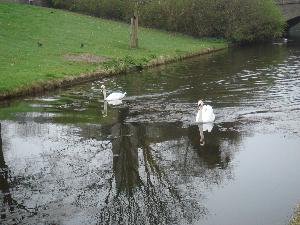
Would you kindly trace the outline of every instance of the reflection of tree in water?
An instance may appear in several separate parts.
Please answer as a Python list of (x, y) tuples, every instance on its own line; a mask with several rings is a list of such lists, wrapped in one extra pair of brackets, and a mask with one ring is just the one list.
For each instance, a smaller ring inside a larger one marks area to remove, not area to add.
[[(197, 189), (195, 185), (201, 183), (206, 187), (208, 186), (221, 184), (227, 179), (232, 179), (233, 175), (230, 163), (233, 157), (234, 152), (238, 150), (238, 145), (240, 141), (238, 133), (235, 131), (223, 131), (215, 126), (211, 133), (204, 132), (205, 138), (205, 144), (203, 147), (200, 142), (200, 136), (198, 126), (191, 126), (186, 129), (171, 127), (168, 129), (170, 136), (174, 137), (156, 144), (154, 143), (151, 145), (158, 158), (163, 160), (163, 164), (164, 170), (172, 170), (173, 172), (168, 174), (169, 179), (171, 179), (173, 184), (177, 186), (185, 186), (184, 191), (187, 196), (200, 190), (200, 196), (201, 194), (201, 189)], [(186, 191), (188, 187), (191, 191)], [(172, 134), (177, 134), (177, 137)]]
[[(7, 162), (13, 170), (11, 174), (17, 181), (13, 183), (8, 183), (12, 187), (19, 187), (9, 189), (16, 199), (29, 209), (28, 213), (20, 207), (15, 211), (22, 216), (33, 224), (41, 219), (61, 225), (66, 218), (73, 218), (78, 219), (77, 215), (83, 215), (83, 224), (146, 224), (187, 224), (195, 222), (208, 212), (201, 203), (203, 196), (203, 189), (197, 185), (202, 181), (212, 184), (218, 184), (224, 180), (230, 172), (226, 163), (222, 164), (222, 142), (217, 138), (206, 136), (207, 146), (216, 145), (218, 150), (205, 153), (199, 146), (199, 131), (197, 127), (182, 128), (182, 123), (124, 123), (129, 109), (120, 109), (118, 122), (112, 125), (72, 127), (51, 126), (32, 123), (31, 131), (35, 131), (35, 126), (43, 132), (36, 138), (42, 143), (50, 139), (42, 153), (15, 167), (11, 160)], [(226, 139), (227, 133), (217, 132), (217, 136)], [(29, 126), (18, 126), (17, 129), (27, 129)], [(37, 210), (36, 214), (31, 213), (33, 207)], [(46, 129), (48, 135), (42, 135)], [(27, 135), (23, 140), (29, 140)], [(35, 137), (36, 132), (31, 135)], [(224, 165), (219, 169), (219, 165)]]
[(0, 187), (2, 194), (3, 202), (2, 200), (1, 213), (1, 219), (5, 219), (6, 217), (6, 208), (9, 208), (9, 210), (13, 210), (13, 203), (9, 189), (9, 181), (8, 183), (9, 175), (8, 168), (5, 162), (4, 157), (2, 146), (1, 127), (1, 123), (0, 125)]
[(205, 209), (195, 200), (183, 199), (179, 192), (162, 169), (157, 163), (153, 155), (153, 151), (146, 136), (146, 126), (140, 126), (137, 127), (131, 124), (124, 124), (122, 121), (112, 127), (112, 133), (115, 138), (112, 142), (112, 150), (114, 155), (113, 162), (114, 177), (110, 181), (110, 186), (103, 207), (98, 215), (98, 224), (179, 224), (184, 220), (191, 222), (205, 213)]
[(121, 133), (112, 132), (119, 136), (112, 141), (112, 149), (114, 157), (113, 158), (113, 168), (115, 176), (116, 187), (119, 193), (123, 191), (127, 193), (132, 194), (132, 190), (137, 186), (141, 186), (142, 182), (139, 176), (139, 170), (138, 172), (139, 167), (138, 158), (137, 143), (134, 143), (135, 139), (130, 136), (130, 131), (135, 128), (130, 125), (126, 125), (116, 124), (111, 130), (118, 129)]
[[(240, 137), (237, 131), (231, 130), (227, 130), (225, 131), (215, 126), (211, 132), (204, 132), (205, 140), (205, 144), (201, 144), (201, 135), (198, 126), (192, 126), (187, 129), (187, 136), (185, 140), (182, 140), (181, 148), (175, 153), (183, 157), (175, 157), (178, 159), (177, 166), (185, 182), (189, 182), (196, 177), (200, 177), (204, 184), (208, 185), (217, 184), (221, 184), (226, 179), (232, 179), (233, 176), (230, 162), (234, 156), (234, 154), (238, 149), (240, 141)], [(235, 124), (220, 124), (221, 127), (225, 126), (233, 127)], [(184, 151), (184, 145), (186, 146)]]
[[(13, 224), (19, 223), (24, 219), (26, 213), (26, 216), (30, 216), (34, 215), (34, 209), (30, 209), (19, 203), (13, 197), (10, 190), (12, 187), (11, 188), (11, 183), (12, 183), (9, 169), (5, 162), (3, 150), (3, 146), (1, 132), (2, 132), (1, 123), (0, 124), (0, 189), (1, 193), (0, 196), (2, 199), (0, 207), (1, 212), (0, 213), (0, 222), (3, 221), (10, 222)], [(22, 212), (22, 214), (19, 213)]]
[[(201, 144), (201, 138), (198, 130), (196, 126), (194, 127), (190, 127), (188, 133), (189, 141), (191, 146), (199, 156), (205, 163), (208, 168), (213, 168), (217, 167), (226, 168), (230, 162), (232, 150), (226, 152), (226, 149), (223, 149), (222, 143), (226, 140), (234, 141), (238, 137), (236, 132), (233, 131), (221, 132), (216, 128), (211, 132), (204, 132), (205, 140), (205, 145)], [(230, 145), (231, 149), (233, 145)]]

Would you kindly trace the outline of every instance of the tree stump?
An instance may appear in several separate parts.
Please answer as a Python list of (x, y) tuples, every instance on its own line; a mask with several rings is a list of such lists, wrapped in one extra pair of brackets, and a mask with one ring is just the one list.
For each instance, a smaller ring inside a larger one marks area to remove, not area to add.
[(130, 42), (130, 47), (133, 48), (137, 48), (138, 46), (138, 17), (137, 13), (134, 13), (133, 19), (132, 17), (131, 20), (131, 25)]

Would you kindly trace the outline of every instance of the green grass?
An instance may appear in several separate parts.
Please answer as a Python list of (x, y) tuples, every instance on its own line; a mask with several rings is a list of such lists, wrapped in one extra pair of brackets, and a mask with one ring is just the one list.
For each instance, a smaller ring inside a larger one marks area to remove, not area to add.
[[(151, 59), (161, 56), (177, 57), (190, 52), (198, 51), (204, 48), (222, 48), (227, 46), (226, 42), (222, 40), (208, 39), (197, 39), (179, 34), (169, 33), (157, 30), (141, 28), (139, 31), (139, 49), (129, 49), (129, 25), (123, 23), (91, 17), (59, 10), (26, 5), (24, 4), (4, 3), (0, 3), (0, 25), (1, 29), (0, 36), (0, 94), (12, 91), (19, 88), (26, 87), (42, 81), (56, 79), (71, 75), (77, 75), (83, 73), (95, 71), (99, 68), (112, 67), (121, 61), (128, 64), (139, 64), (143, 65)], [(88, 53), (112, 58), (110, 63), (101, 63), (75, 62), (67, 61), (63, 56), (70, 53), (72, 54), (83, 53)], [(42, 43), (42, 47), (38, 47), (38, 42)], [(84, 48), (80, 47), (81, 43), (84, 43)]]

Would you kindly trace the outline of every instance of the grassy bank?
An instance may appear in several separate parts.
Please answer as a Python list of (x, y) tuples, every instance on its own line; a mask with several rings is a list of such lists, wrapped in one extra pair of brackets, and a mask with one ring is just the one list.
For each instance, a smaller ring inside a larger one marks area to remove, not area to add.
[(300, 205), (299, 205), (294, 217), (290, 222), (289, 225), (300, 225)]
[(129, 36), (129, 26), (123, 23), (91, 17), (63, 11), (20, 4), (6, 3), (0, 3), (0, 25), (1, 29), (0, 38), (0, 98), (25, 93), (29, 93), (33, 90), (42, 89), (46, 86), (61, 86), (73, 80), (77, 77), (95, 76), (123, 70), (129, 67), (137, 65), (142, 67), (152, 62), (157, 63), (157, 59), (166, 58), (170, 60), (186, 56), (192, 53), (227, 47), (227, 43), (221, 40), (209, 39), (197, 39), (179, 34), (169, 33), (152, 29), (140, 29), (138, 50), (128, 48)]

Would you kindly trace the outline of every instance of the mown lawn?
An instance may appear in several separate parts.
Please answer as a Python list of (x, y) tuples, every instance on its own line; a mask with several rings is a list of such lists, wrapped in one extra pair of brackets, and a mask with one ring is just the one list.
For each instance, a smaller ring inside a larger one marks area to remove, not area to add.
[[(0, 3), (0, 25), (1, 29), (0, 36), (0, 94), (30, 85), (40, 81), (55, 79), (70, 75), (77, 75), (82, 73), (94, 71), (101, 67), (108, 67), (122, 60), (134, 64), (143, 64), (154, 58), (161, 56), (177, 56), (192, 52), (198, 51), (204, 48), (222, 48), (227, 46), (226, 42), (222, 40), (210, 39), (197, 39), (179, 34), (169, 33), (152, 29), (140, 29), (139, 38), (139, 49), (129, 49), (129, 25), (124, 23), (96, 18), (79, 14), (54, 9), (32, 6), (23, 4), (5, 3)], [(71, 61), (64, 58), (68, 54), (81, 54), (87, 53), (103, 57), (110, 60), (110, 63), (94, 62)]]

